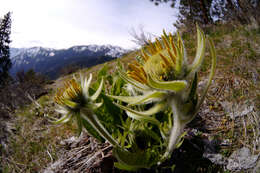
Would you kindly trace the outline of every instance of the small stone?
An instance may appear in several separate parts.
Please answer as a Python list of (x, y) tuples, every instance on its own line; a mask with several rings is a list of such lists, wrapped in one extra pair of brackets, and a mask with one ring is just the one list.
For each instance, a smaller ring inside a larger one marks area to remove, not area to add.
[(76, 141), (76, 137), (73, 136), (60, 142), (61, 145), (70, 145), (74, 142)]
[(208, 79), (205, 79), (201, 81), (198, 83), (198, 89), (201, 90), (204, 88), (208, 81)]
[(229, 139), (225, 139), (219, 144), (222, 146), (230, 146), (231, 144), (230, 140)]

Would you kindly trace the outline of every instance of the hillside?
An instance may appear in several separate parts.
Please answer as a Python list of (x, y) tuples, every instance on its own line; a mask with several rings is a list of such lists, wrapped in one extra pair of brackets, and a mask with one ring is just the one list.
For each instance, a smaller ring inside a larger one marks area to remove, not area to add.
[[(260, 152), (260, 135), (259, 124), (260, 120), (259, 116), (260, 106), (260, 84), (259, 80), (260, 66), (260, 29), (247, 26), (236, 26), (229, 24), (225, 24), (203, 29), (205, 33), (213, 39), (217, 52), (217, 68), (216, 75), (204, 102), (196, 118), (187, 127), (188, 132), (182, 145), (175, 153), (176, 157), (174, 161), (176, 167), (175, 172), (242, 172), (257, 172), (260, 168), (259, 156)], [(49, 84), (45, 86), (49, 93), (41, 97), (35, 102), (25, 106), (20, 109), (15, 111), (11, 120), (8, 121), (8, 139), (6, 144), (1, 147), (3, 156), (2, 158), (3, 172), (53, 172), (83, 171), (104, 172), (122, 172), (118, 170), (107, 168), (112, 165), (114, 160), (111, 156), (111, 148), (106, 144), (101, 144), (84, 133), (84, 134), (77, 139), (76, 126), (75, 122), (70, 122), (63, 125), (55, 125), (47, 121), (46, 115), (55, 115), (55, 106), (53, 101), (53, 97), (57, 89), (61, 87), (63, 83), (73, 76), (69, 75), (57, 79), (53, 84)], [(188, 32), (184, 30), (182, 34), (190, 61), (196, 52), (196, 34)], [(206, 81), (210, 65), (209, 55), (207, 52), (206, 60), (201, 69), (199, 82), (199, 91)], [(78, 71), (87, 76), (90, 72), (94, 74), (94, 82), (99, 71), (103, 68), (103, 64), (89, 68)], [(131, 52), (119, 59), (126, 67), (129, 62), (133, 61), (138, 52)], [(117, 61), (115, 60), (107, 62), (108, 73), (113, 75)]]

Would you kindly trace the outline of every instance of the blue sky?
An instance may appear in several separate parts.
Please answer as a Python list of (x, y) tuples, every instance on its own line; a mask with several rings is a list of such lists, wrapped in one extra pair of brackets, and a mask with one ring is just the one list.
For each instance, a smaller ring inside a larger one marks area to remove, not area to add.
[(101, 44), (106, 44), (117, 45), (126, 48), (132, 48), (136, 46), (132, 41), (132, 37), (129, 33), (133, 28), (138, 32), (141, 25), (144, 31), (156, 35), (160, 35), (163, 29), (169, 32), (176, 31), (172, 24), (175, 22), (177, 14), (177, 10), (171, 8), (169, 4), (163, 4), (156, 6), (148, 0), (1, 0), (0, 13), (1, 17), (10, 10), (12, 13), (12, 31), (11, 38), (12, 40), (11, 47), (26, 47), (39, 46), (55, 48), (67, 48), (76, 45)]

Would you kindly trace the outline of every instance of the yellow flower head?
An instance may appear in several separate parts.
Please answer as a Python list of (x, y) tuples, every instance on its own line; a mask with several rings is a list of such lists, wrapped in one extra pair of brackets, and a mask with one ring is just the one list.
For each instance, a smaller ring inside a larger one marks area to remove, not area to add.
[(90, 83), (92, 79), (91, 73), (89, 79), (81, 77), (79, 82), (75, 77), (64, 84), (64, 87), (57, 92), (54, 98), (55, 103), (59, 104), (59, 109), (55, 110), (58, 112), (64, 114), (64, 117), (63, 117), (55, 122), (58, 123), (63, 122), (67, 122), (74, 114), (79, 114), (82, 109), (89, 110), (89, 112), (92, 112), (92, 110), (97, 108), (101, 106), (103, 102), (99, 103), (95, 103), (96, 100), (100, 94), (102, 90), (103, 86), (103, 78), (102, 80), (99, 87), (96, 91), (92, 96), (89, 96), (89, 91)]
[[(63, 88), (59, 89), (54, 98), (54, 100), (57, 104), (70, 107), (70, 108), (75, 107), (75, 108), (80, 106), (80, 105), (84, 106), (82, 105), (86, 104), (86, 99), (84, 99), (84, 98), (81, 86), (77, 82), (75, 79), (71, 79), (65, 83)], [(74, 105), (76, 106), (71, 106)]]
[(87, 123), (91, 125), (100, 136), (109, 141), (112, 145), (117, 146), (117, 142), (108, 132), (104, 127), (95, 114), (93, 110), (99, 108), (104, 102), (96, 103), (95, 102), (101, 93), (103, 86), (103, 77), (98, 88), (95, 93), (90, 97), (89, 92), (90, 84), (92, 79), (92, 75), (91, 73), (88, 79), (80, 75), (80, 81), (78, 82), (75, 77), (64, 84), (64, 88), (59, 90), (54, 98), (55, 102), (60, 106), (56, 111), (64, 115), (64, 116), (59, 119), (55, 119), (54, 123), (64, 123), (68, 121), (73, 117), (75, 117), (77, 121), (79, 134), (81, 133), (83, 125), (87, 130), (88, 128)]
[(177, 79), (181, 73), (181, 67), (186, 59), (184, 51), (183, 43), (178, 33), (177, 45), (174, 41), (174, 37), (171, 33), (167, 35), (164, 30), (164, 35), (162, 35), (160, 40), (158, 39), (153, 43), (151, 42), (145, 47), (141, 50), (141, 56), (136, 59), (138, 60), (128, 66), (130, 70), (127, 72), (128, 76), (137, 81), (144, 84), (148, 84), (147, 80), (148, 76), (152, 77), (151, 76), (160, 81), (169, 81)]

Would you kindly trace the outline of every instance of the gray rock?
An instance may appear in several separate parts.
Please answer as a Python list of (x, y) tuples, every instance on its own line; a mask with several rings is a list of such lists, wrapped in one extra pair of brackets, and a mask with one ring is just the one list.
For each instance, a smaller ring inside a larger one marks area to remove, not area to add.
[(73, 136), (69, 138), (61, 141), (60, 144), (63, 145), (70, 145), (75, 142), (77, 142), (77, 138), (74, 136)]
[(233, 103), (224, 101), (224, 102), (221, 103), (221, 104), (228, 116), (230, 116), (230, 118), (234, 119), (238, 117), (242, 117), (254, 111), (254, 105), (240, 104), (242, 105), (236, 105)]
[(226, 158), (225, 158), (220, 154), (205, 153), (203, 153), (203, 157), (208, 159), (213, 163), (219, 165), (227, 165), (227, 161)]
[(257, 163), (256, 167), (253, 169), (253, 173), (260, 173), (260, 159)]
[(250, 107), (245, 107), (244, 109), (240, 114), (240, 116), (242, 116), (246, 115), (254, 110), (254, 106), (248, 106)]
[(259, 155), (251, 155), (249, 148), (244, 147), (242, 148), (237, 150), (233, 152), (229, 158), (228, 159), (228, 163), (226, 168), (229, 170), (234, 171), (244, 170), (252, 168), (256, 165), (256, 161), (257, 161)]

